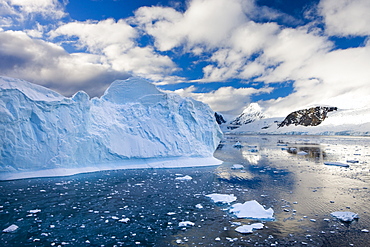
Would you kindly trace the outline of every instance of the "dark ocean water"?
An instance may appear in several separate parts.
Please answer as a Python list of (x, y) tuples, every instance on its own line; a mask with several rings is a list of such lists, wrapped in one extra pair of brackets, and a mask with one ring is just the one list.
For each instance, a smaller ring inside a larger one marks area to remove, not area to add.
[[(120, 170), (89, 173), (65, 177), (26, 179), (0, 182), (0, 231), (13, 224), (19, 227), (13, 232), (0, 234), (0, 246), (303, 246), (370, 246), (370, 234), (364, 230), (370, 230), (370, 139), (357, 137), (267, 136), (234, 136), (228, 135), (215, 153), (215, 157), (225, 161), (220, 166), (171, 169), (154, 169)], [(206, 195), (212, 193), (234, 194), (239, 202), (256, 200), (267, 208), (273, 207), (274, 211), (275, 221), (264, 221), (236, 218), (228, 212), (228, 205), (214, 204)], [(342, 222), (329, 215), (335, 211), (349, 211), (359, 214), (359, 219), (349, 223)], [(235, 231), (237, 225), (263, 222), (265, 227), (250, 234), (242, 234)], [(324, 162), (335, 162), (350, 164), (349, 168), (325, 165)], [(192, 221), (195, 226), (179, 227), (181, 221)], [(231, 170), (232, 164), (240, 164), (244, 166), (243, 170)], [(189, 175), (193, 179), (182, 181), (175, 178)], [(243, 148), (234, 148), (235, 141), (240, 141)]]

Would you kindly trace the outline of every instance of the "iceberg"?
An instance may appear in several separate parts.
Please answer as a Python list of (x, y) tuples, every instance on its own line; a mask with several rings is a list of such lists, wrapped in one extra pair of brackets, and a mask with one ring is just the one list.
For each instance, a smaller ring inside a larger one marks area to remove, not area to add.
[(359, 218), (358, 214), (351, 212), (345, 211), (347, 212), (337, 211), (332, 213), (331, 212), (331, 216), (335, 217), (340, 220), (346, 222), (350, 222), (354, 220)]
[(222, 136), (213, 112), (208, 105), (189, 98), (183, 98), (178, 95), (160, 91), (152, 84), (142, 78), (132, 77), (126, 80), (118, 80), (113, 82), (102, 97), (90, 99), (85, 92), (79, 91), (69, 99), (47, 88), (22, 80), (0, 76), (0, 179), (10, 179), (28, 177), (67, 175), (100, 170), (145, 167), (166, 167), (212, 165), (222, 163), (212, 156)]
[(265, 224), (259, 223), (253, 223), (255, 224), (247, 225), (243, 225), (236, 228), (235, 231), (239, 232), (240, 233), (253, 233), (253, 230), (263, 229), (264, 225)]
[(263, 220), (274, 220), (273, 213), (274, 215), (274, 210), (271, 208), (267, 209), (267, 210), (260, 204), (255, 200), (250, 200), (252, 201), (248, 201), (243, 204), (241, 203), (237, 203), (231, 206), (229, 210), (229, 212), (234, 214), (237, 218), (262, 219)]
[(224, 194), (212, 193), (214, 194), (209, 194), (205, 196), (208, 197), (215, 203), (220, 203), (229, 204), (237, 199), (237, 197), (232, 194)]

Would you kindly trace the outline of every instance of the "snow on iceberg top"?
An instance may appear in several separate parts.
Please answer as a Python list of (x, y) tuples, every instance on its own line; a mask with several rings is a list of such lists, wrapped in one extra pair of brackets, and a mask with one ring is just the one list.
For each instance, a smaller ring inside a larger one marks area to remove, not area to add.
[(65, 97), (58, 93), (45, 87), (28, 82), (24, 80), (18, 79), (2, 76), (0, 76), (0, 91), (5, 90), (17, 90), (19, 91), (32, 100), (37, 101), (43, 101), (47, 102), (60, 101), (64, 99), (65, 99)]
[(114, 103), (121, 104), (131, 102), (136, 102), (144, 97), (151, 95), (156, 95), (161, 96), (166, 95), (157, 89), (156, 86), (141, 78), (136, 77), (132, 77), (126, 80), (118, 80), (114, 81), (106, 91), (102, 97), (103, 100), (109, 101)]

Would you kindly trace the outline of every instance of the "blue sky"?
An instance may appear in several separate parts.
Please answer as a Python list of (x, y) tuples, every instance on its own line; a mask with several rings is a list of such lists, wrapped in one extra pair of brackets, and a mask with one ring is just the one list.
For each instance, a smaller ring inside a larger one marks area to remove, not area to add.
[(318, 104), (331, 105), (341, 108), (359, 108), (368, 106), (370, 102), (370, 43), (368, 38), (370, 34), (370, 1), (366, 0), (199, 0), (180, 1), (125, 0), (0, 0), (0, 75), (24, 79), (47, 87), (69, 96), (82, 89), (93, 97), (101, 95), (113, 80), (137, 76), (146, 78), (163, 90), (173, 91), (183, 96), (188, 96), (207, 103), (216, 111), (231, 114), (239, 114), (250, 102), (258, 102), (270, 116), (283, 116), (291, 111)]

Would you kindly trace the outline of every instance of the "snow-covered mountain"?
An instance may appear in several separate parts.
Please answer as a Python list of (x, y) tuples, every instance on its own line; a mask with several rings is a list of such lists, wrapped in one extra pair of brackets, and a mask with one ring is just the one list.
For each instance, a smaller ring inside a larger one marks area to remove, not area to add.
[(244, 109), (242, 113), (233, 120), (230, 122), (230, 126), (233, 126), (233, 128), (236, 128), (240, 126), (248, 124), (260, 119), (264, 118), (264, 116), (262, 112), (262, 110), (258, 103), (250, 103), (248, 107)]
[(337, 109), (335, 112), (335, 107), (320, 107), (316, 109), (314, 108), (293, 112), (286, 117), (269, 118), (265, 118), (246, 125), (244, 125), (237, 129), (230, 131), (231, 133), (248, 134), (285, 134), (308, 135), (347, 135), (370, 136), (370, 108), (354, 109)]
[(44, 87), (21, 80), (0, 76), (0, 170), (2, 174), (11, 171), (24, 171), (44, 169), (74, 168), (116, 163), (122, 165), (135, 159), (148, 162), (152, 159), (169, 159), (181, 157), (190, 157), (205, 158), (207, 162), (214, 163), (213, 153), (219, 142), (222, 134), (215, 120), (213, 111), (205, 104), (190, 98), (183, 98), (175, 94), (163, 93), (147, 81), (139, 78), (130, 78), (125, 81), (114, 81), (101, 98), (94, 98), (90, 100), (88, 95), (84, 92), (80, 91), (71, 98), (67, 98)]

